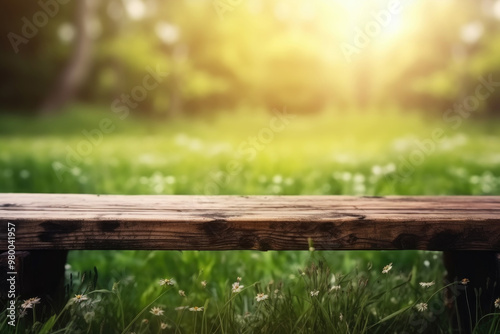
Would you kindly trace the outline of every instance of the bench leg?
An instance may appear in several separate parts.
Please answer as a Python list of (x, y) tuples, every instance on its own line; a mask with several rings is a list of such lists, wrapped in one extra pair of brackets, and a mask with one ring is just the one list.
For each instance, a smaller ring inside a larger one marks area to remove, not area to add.
[[(67, 258), (67, 251), (55, 250), (38, 250), (36, 251), (18, 251), (16, 254), (16, 295), (22, 300), (34, 297), (41, 297), (42, 301), (58, 308), (65, 302), (64, 288), (65, 266)], [(7, 252), (0, 254), (0, 268), (2, 276), (7, 275), (8, 270), (7, 263)], [(1, 284), (3, 285), (7, 277), (1, 279)], [(6, 285), (1, 291), (7, 291)]]
[(485, 251), (445, 251), (443, 255), (444, 264), (447, 271), (446, 279), (448, 282), (459, 281), (466, 277), (470, 282), (466, 285), (460, 285), (447, 291), (447, 300), (454, 328), (459, 329), (461, 333), (470, 333), (476, 322), (476, 310), (478, 310), (479, 318), (483, 315), (488, 313), (495, 312), (493, 305), (494, 300), (500, 296), (500, 254), (495, 252)]

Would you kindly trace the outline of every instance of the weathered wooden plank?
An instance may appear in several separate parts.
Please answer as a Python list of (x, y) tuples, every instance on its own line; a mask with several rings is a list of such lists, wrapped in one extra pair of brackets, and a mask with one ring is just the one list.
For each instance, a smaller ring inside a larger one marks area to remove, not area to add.
[(16, 223), (16, 249), (21, 250), (46, 249), (102, 249), (231, 250), (244, 249), (277, 250), (308, 249), (308, 238), (312, 239), (316, 249), (418, 249), (445, 250), (500, 250), (500, 196), (478, 197), (457, 196), (427, 197), (385, 197), (311, 196), (145, 196), (52, 194), (0, 194), (0, 236), (2, 248), (6, 248), (7, 222)]

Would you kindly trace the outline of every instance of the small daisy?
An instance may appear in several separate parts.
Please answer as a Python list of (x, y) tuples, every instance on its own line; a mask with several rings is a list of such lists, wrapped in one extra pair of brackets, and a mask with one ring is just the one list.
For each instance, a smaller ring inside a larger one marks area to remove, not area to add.
[(256, 297), (255, 298), (257, 301), (258, 302), (268, 299), (268, 295), (263, 293), (258, 293)]
[(32, 305), (35, 305), (40, 303), (41, 299), (42, 298), (36, 297), (28, 299), (30, 300)]
[(341, 288), (341, 286), (339, 285), (335, 285), (331, 287), (329, 291), (333, 291), (340, 290)]
[(178, 292), (180, 296), (185, 297), (186, 297), (185, 291), (183, 290), (179, 290)]
[(178, 306), (180, 307), (176, 307), (175, 310), (178, 311), (184, 310), (189, 308), (189, 306)]
[(467, 285), (470, 281), (469, 279), (465, 278), (463, 278), (460, 283), (463, 285)]
[(237, 277), (237, 281), (239, 282), (243, 279), (241, 277)]
[(428, 307), (427, 303), (418, 303), (420, 304), (416, 304), (415, 306), (419, 312), (424, 312)]
[(34, 305), (39, 304), (41, 299), (37, 297), (33, 297), (35, 298), (30, 298), (27, 300), (25, 300), (21, 306), (21, 308), (25, 309), (29, 308), (33, 308)]
[(201, 283), (201, 284), (204, 289), (207, 285), (207, 281), (205, 280), (204, 279)]
[(195, 307), (191, 307), (190, 306), (189, 311), (198, 312), (203, 311), (204, 309), (204, 307), (200, 307), (194, 306)]
[(244, 287), (244, 285), (242, 285), (238, 282), (236, 282), (232, 284), (232, 292), (235, 293), (241, 292)]
[(73, 301), (78, 303), (89, 299), (88, 298), (86, 295), (79, 294), (76, 294), (74, 298), (72, 299)]
[(500, 298), (497, 298), (494, 303), (495, 308), (496, 308), (500, 309)]
[(310, 294), (312, 297), (320, 295), (319, 294), (319, 290), (314, 290), (316, 291), (310, 291)]
[(149, 320), (147, 319), (143, 319), (142, 322), (144, 324), (148, 324), (149, 322)]
[(434, 285), (436, 283), (433, 281), (429, 282), (421, 282), (418, 284), (424, 288), (428, 288)]
[(392, 263), (391, 263), (388, 265), (384, 266), (382, 272), (383, 274), (387, 274), (392, 268)]
[(162, 308), (158, 307), (154, 307), (150, 310), (150, 314), (151, 313), (156, 316), (160, 316), (163, 315), (164, 311)]
[(165, 323), (161, 322), (160, 326), (162, 330), (163, 329), (170, 328), (171, 326)]
[(159, 283), (160, 285), (161, 286), (165, 286), (163, 285), (167, 286), (168, 285), (173, 286), (175, 282), (174, 281), (173, 279), (168, 279), (164, 278), (166, 279), (160, 279)]

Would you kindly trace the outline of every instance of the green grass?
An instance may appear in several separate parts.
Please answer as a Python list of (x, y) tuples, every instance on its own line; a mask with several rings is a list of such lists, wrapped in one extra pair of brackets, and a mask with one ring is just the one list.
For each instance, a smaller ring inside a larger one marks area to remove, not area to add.
[[(34, 309), (39, 314), (47, 310), (47, 303), (36, 304), (18, 324), (20, 332), (43, 332), (42, 327), (62, 333), (72, 333), (78, 330), (83, 332), (126, 333), (133, 331), (137, 333), (159, 333), (161, 323), (169, 324), (168, 332), (183, 333), (382, 333), (392, 330), (407, 330), (412, 332), (423, 327), (420, 320), (425, 319), (425, 326), (432, 326), (435, 333), (445, 333), (448, 326), (445, 317), (439, 317), (444, 311), (420, 314), (415, 307), (417, 303), (443, 302), (439, 284), (428, 289), (423, 288), (417, 284), (425, 278), (439, 276), (439, 258), (431, 252), (419, 252), (414, 259), (429, 261), (420, 272), (414, 265), (411, 271), (405, 272), (400, 264), (394, 264), (388, 273), (382, 273), (382, 268), (368, 263), (360, 264), (348, 272), (340, 271), (334, 260), (325, 258), (325, 252), (307, 252), (302, 265), (295, 268), (288, 267), (282, 272), (273, 270), (274, 277), (261, 276), (257, 281), (251, 280), (252, 274), (244, 270), (239, 279), (232, 270), (217, 266), (219, 260), (213, 260), (216, 265), (213, 270), (180, 272), (162, 263), (152, 254), (149, 261), (141, 265), (154, 268), (164, 274), (149, 276), (144, 280), (139, 277), (125, 276), (108, 288), (99, 287), (93, 273), (87, 272), (83, 275), (74, 275), (71, 280), (73, 293), (85, 295), (87, 300), (75, 302), (72, 298), (52, 321), (41, 320), (35, 316)], [(201, 253), (187, 252), (183, 266), (195, 270), (199, 260), (190, 256)], [(204, 307), (203, 313), (193, 312), (188, 309), (177, 310), (186, 306)], [(165, 278), (176, 280), (173, 285), (160, 286), (159, 281)], [(231, 291), (232, 283), (240, 281), (242, 289), (237, 293)], [(165, 313), (156, 317), (150, 311), (154, 307), (160, 307)], [(238, 269), (235, 261), (229, 257), (221, 262)], [(254, 264), (251, 258), (247, 263), (249, 268), (257, 268), (263, 264)], [(259, 293), (267, 296), (263, 301), (255, 300)], [(4, 323), (0, 329), (7, 329)], [(179, 289), (186, 293), (181, 296)], [(179, 275), (172, 278), (171, 273)]]
[[(73, 110), (59, 118), (37, 119), (8, 118), (0, 120), (0, 192), (54, 192), (141, 194), (282, 194), (421, 195), (479, 195), (500, 193), (500, 147), (497, 132), (499, 121), (475, 122), (471, 119), (458, 130), (453, 130), (440, 121), (425, 121), (412, 112), (402, 116), (394, 112), (381, 115), (347, 115), (339, 114), (296, 117), (268, 143), (259, 142), (251, 147), (249, 138), (255, 137), (268, 126), (272, 115), (268, 113), (228, 113), (216, 118), (139, 121), (130, 117), (124, 120), (105, 113), (90, 113), (84, 110)], [(80, 155), (81, 161), (72, 164), (67, 162), (67, 147), (76, 151), (81, 143), (88, 142), (81, 131), (97, 129), (101, 118), (110, 117), (116, 130), (104, 135), (100, 144), (90, 146), (90, 154)], [(428, 140), (436, 128), (444, 128), (446, 136), (429, 154), (423, 154), (423, 163), (413, 166), (411, 175), (402, 159), (408, 161), (412, 151), (419, 148), (414, 142)], [(242, 170), (228, 178), (229, 161), (238, 165)], [(409, 174), (407, 178), (397, 178), (398, 173)], [(54, 168), (58, 169), (61, 178), (55, 173)], [(78, 112), (87, 112), (83, 118)]]
[[(266, 194), (287, 195), (310, 194), (375, 195), (500, 195), (500, 120), (486, 121), (467, 119), (461, 127), (454, 129), (439, 119), (422, 119), (416, 112), (352, 113), (335, 112), (311, 116), (296, 116), (285, 126), (271, 134), (267, 131), (274, 114), (263, 111), (240, 111), (198, 118), (158, 119), (143, 120), (132, 117), (122, 120), (108, 111), (79, 106), (53, 118), (32, 118), (0, 116), (0, 192), (96, 193), (101, 194)], [(110, 319), (129, 322), (161, 292), (158, 282), (159, 278), (174, 277), (178, 285), (174, 288), (185, 290), (198, 306), (209, 303), (205, 313), (199, 315), (197, 325), (213, 326), (218, 321), (231, 328), (219, 332), (236, 333), (236, 314), (255, 313), (259, 304), (252, 299), (258, 289), (265, 289), (269, 282), (283, 282), (291, 311), (287, 318), (277, 300), (270, 300), (266, 312), (285, 324), (293, 317), (317, 319), (310, 314), (320, 312), (338, 317), (341, 309), (328, 310), (331, 295), (323, 295), (319, 305), (307, 298), (307, 289), (312, 289), (316, 283), (306, 282), (297, 274), (312, 264), (309, 252), (235, 252), (77, 251), (70, 253), (69, 262), (74, 280), (80, 273), (97, 267), (100, 273), (96, 288), (112, 291), (102, 294), (102, 307), (123, 307), (124, 313), (101, 310), (99, 318), (112, 333)], [(353, 291), (360, 287), (356, 272), (369, 279), (370, 289), (359, 296), (367, 316), (358, 318), (348, 309), (358, 297), (345, 297), (343, 315), (351, 325), (363, 320), (359, 331), (424, 297), (416, 292), (420, 281), (435, 281), (437, 290), (441, 285), (443, 271), (439, 253), (410, 251), (386, 252), (320, 252), (331, 271), (352, 277)], [(102, 118), (109, 118), (114, 128), (75, 161), (67, 161), (67, 148), (75, 150), (87, 140), (81, 131), (98, 129)], [(402, 298), (402, 293), (386, 294), (377, 301), (375, 315), (367, 304), (370, 298), (399, 284), (401, 279), (392, 278), (384, 283), (380, 274), (381, 267), (394, 262), (393, 276), (412, 278), (403, 286), (409, 298)], [(228, 313), (224, 306), (232, 297), (228, 290), (237, 276), (242, 276), (246, 286), (261, 282), (246, 291), (247, 295), (233, 301), (238, 313)], [(402, 330), (412, 312), (406, 311), (376, 327), (379, 332)], [(172, 309), (184, 301), (175, 290), (159, 301), (172, 319), (177, 319)], [(428, 142), (436, 129), (443, 129), (445, 136), (422, 153), (417, 142)], [(310, 324), (299, 332), (341, 330), (317, 317), (321, 325)], [(193, 320), (188, 312), (178, 323), (183, 324), (182, 333), (192, 332)], [(81, 319), (75, 322), (84, 327), (87, 323), (71, 312), (76, 312), (71, 305), (60, 320)], [(257, 327), (247, 326), (256, 332), (269, 325), (263, 312), (259, 318), (252, 318)], [(117, 281), (123, 295), (118, 304), (113, 287)], [(209, 288), (200, 291), (199, 280), (207, 280)], [(265, 328), (278, 333), (296, 328)], [(412, 165), (408, 164), (412, 154), (421, 159)], [(445, 332), (440, 321), (435, 332)], [(259, 133), (268, 136), (258, 140)], [(230, 174), (235, 167), (240, 170)]]

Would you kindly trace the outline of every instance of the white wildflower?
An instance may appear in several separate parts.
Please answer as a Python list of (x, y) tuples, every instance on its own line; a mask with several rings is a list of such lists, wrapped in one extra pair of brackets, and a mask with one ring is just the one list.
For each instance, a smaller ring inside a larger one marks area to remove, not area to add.
[(189, 311), (198, 312), (203, 311), (204, 309), (204, 307), (200, 307), (194, 306), (195, 307), (191, 307), (190, 306)]
[(244, 285), (242, 285), (238, 282), (236, 282), (232, 284), (232, 292), (235, 293), (241, 292), (244, 287)]
[(159, 283), (161, 287), (162, 286), (166, 286), (168, 285), (173, 286), (175, 282), (174, 281), (173, 279), (168, 279), (164, 278), (166, 279), (160, 279)]
[(415, 306), (419, 312), (423, 312), (428, 309), (428, 304), (426, 303), (418, 303), (420, 304), (416, 304), (416, 306)]
[(164, 310), (159, 307), (154, 307), (150, 310), (150, 314), (151, 313), (156, 316), (160, 316), (163, 315), (164, 311)]
[(421, 287), (422, 286), (424, 288), (428, 288), (434, 285), (436, 283), (433, 281), (429, 282), (421, 282), (419, 283)]
[(269, 296), (266, 294), (262, 293), (258, 293), (256, 297), (255, 298), (257, 302), (258, 302), (268, 299)]

